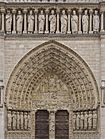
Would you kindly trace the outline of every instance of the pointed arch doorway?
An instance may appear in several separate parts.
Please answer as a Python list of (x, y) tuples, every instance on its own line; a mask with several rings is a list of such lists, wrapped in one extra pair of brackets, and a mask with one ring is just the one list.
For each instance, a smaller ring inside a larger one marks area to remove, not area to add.
[[(95, 136), (98, 137), (98, 108), (99, 96), (96, 82), (94, 77), (90, 69), (83, 59), (79, 56), (73, 51), (69, 48), (57, 42), (53, 41), (48, 42), (43, 44), (35, 48), (24, 57), (17, 65), (14, 69), (10, 77), (7, 85), (6, 94), (5, 99), (6, 97), (7, 115), (8, 119), (7, 126), (7, 139), (14, 139), (14, 137), (18, 139), (36, 139), (40, 139), (46, 137), (50, 139), (60, 139), (58, 138), (67, 139), (84, 139), (89, 137), (91, 139)], [(47, 119), (45, 121), (47, 122), (46, 127), (46, 131), (42, 130), (44, 125), (41, 126), (42, 122), (36, 118), (39, 111), (39, 117), (42, 117), (46, 115)], [(60, 118), (65, 120), (66, 125), (63, 128), (63, 120), (59, 120)], [(42, 132), (44, 133), (42, 137), (40, 137)], [(35, 124), (39, 122), (39, 126)], [(44, 137), (45, 133), (47, 135)]]

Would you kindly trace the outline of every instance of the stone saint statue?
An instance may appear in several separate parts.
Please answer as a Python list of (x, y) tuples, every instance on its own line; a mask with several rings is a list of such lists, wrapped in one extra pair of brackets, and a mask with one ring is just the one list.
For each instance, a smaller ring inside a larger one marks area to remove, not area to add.
[(99, 30), (99, 18), (98, 11), (96, 9), (95, 12), (93, 16), (93, 30), (94, 32), (98, 32)]
[(20, 10), (19, 9), (17, 16), (16, 21), (17, 19), (17, 32), (18, 34), (22, 34), (23, 24), (23, 16)]
[(28, 128), (28, 116), (26, 111), (24, 114), (24, 129), (27, 130)]
[(28, 120), (27, 118), (28, 126), (28, 131), (31, 127), (31, 123), (30, 114), (28, 112)]
[(79, 130), (80, 128), (80, 113), (77, 113), (76, 125), (76, 129)]
[(21, 129), (23, 129), (23, 113), (22, 111), (20, 115), (21, 125)]
[(92, 113), (93, 112), (89, 111), (88, 122), (88, 129), (91, 130), (92, 128)]
[(52, 10), (51, 13), (50, 17), (49, 15), (50, 27), (50, 33), (55, 33), (56, 27), (56, 15), (54, 14), (54, 10)]
[(88, 126), (88, 115), (86, 111), (84, 114), (85, 115), (84, 118), (84, 129), (87, 130)]
[(5, 15), (6, 23), (6, 33), (11, 33), (12, 23), (12, 15), (10, 11), (11, 10), (8, 10), (6, 16)]
[(74, 112), (73, 117), (73, 130), (77, 129), (76, 128), (76, 114)]
[(21, 113), (17, 112), (17, 130), (21, 129), (20, 128), (20, 114)]
[(95, 110), (93, 113), (93, 129), (97, 129), (97, 112)]
[(44, 33), (45, 20), (45, 16), (43, 10), (41, 10), (41, 11), (38, 18), (39, 22), (39, 33)]
[(32, 10), (30, 10), (28, 17), (28, 33), (32, 33), (34, 28), (34, 16)]
[(85, 113), (81, 112), (80, 121), (80, 127), (82, 131), (84, 127), (84, 114)]
[(0, 13), (0, 31), (2, 28), (2, 16), (1, 18), (2, 15)]
[(15, 130), (16, 130), (16, 114), (15, 110), (12, 114), (12, 129)]
[(76, 12), (77, 11), (73, 10), (73, 15), (71, 17), (71, 25), (72, 33), (74, 34), (78, 32), (78, 15), (77, 17)]
[(89, 20), (88, 11), (86, 10), (85, 9), (84, 14), (82, 17), (82, 21), (83, 33), (86, 34), (88, 33)]
[(61, 20), (61, 33), (62, 33), (66, 34), (67, 30), (67, 15), (65, 14), (65, 10), (62, 11)]
[(12, 120), (11, 111), (8, 111), (8, 130), (12, 130), (11, 129)]

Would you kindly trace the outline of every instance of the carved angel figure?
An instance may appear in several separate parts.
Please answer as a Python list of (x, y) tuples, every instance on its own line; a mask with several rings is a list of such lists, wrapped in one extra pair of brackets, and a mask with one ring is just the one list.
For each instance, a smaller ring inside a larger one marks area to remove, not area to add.
[(72, 32), (73, 34), (78, 32), (78, 15), (77, 17), (76, 12), (77, 11), (73, 10), (73, 15), (71, 17), (71, 26)]
[(41, 11), (38, 18), (39, 22), (39, 33), (44, 33), (44, 29), (45, 21), (45, 16), (43, 12), (43, 10), (41, 10)]
[(34, 28), (34, 18), (32, 10), (30, 10), (28, 17), (28, 33), (32, 33)]
[(89, 20), (88, 12), (89, 11), (85, 10), (84, 15), (82, 17), (82, 22), (83, 32), (84, 34), (88, 33)]
[(12, 15), (10, 11), (11, 10), (8, 10), (6, 16), (5, 15), (6, 23), (6, 31), (7, 33), (11, 33), (12, 23)]
[(56, 15), (54, 14), (54, 10), (52, 10), (51, 13), (50, 17), (49, 15), (50, 27), (50, 33), (55, 33), (56, 27)]
[(93, 16), (93, 30), (94, 32), (98, 32), (99, 30), (99, 18), (98, 11), (96, 9), (95, 12)]
[(19, 9), (17, 16), (16, 21), (17, 19), (17, 33), (20, 34), (22, 33), (23, 25), (23, 16), (20, 10)]
[(62, 11), (61, 20), (61, 33), (62, 33), (66, 34), (67, 30), (67, 16), (65, 12), (65, 10)]

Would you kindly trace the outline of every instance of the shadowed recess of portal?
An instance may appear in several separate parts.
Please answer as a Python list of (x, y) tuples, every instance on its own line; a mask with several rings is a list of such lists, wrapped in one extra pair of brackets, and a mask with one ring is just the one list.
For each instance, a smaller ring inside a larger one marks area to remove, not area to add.
[(69, 139), (69, 113), (65, 110), (59, 110), (56, 112), (55, 119), (55, 123), (56, 121), (55, 126), (55, 139)]
[(37, 116), (35, 116), (36, 120), (34, 121), (36, 121), (35, 126), (35, 130), (36, 128), (35, 133), (36, 139), (49, 139), (49, 113), (45, 110), (38, 110), (35, 115)]

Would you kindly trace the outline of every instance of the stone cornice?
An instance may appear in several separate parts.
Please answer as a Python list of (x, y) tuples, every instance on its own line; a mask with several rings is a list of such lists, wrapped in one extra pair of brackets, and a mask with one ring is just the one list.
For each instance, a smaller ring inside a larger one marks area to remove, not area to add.
[(9, 3), (80, 3), (78, 4), (83, 3), (94, 3), (95, 4), (96, 3), (105, 2), (105, 0), (0, 0), (0, 2)]
[(4, 39), (7, 40), (26, 40), (28, 37), (28, 40), (38, 40), (36, 41), (40, 40), (44, 40), (42, 41), (46, 40), (44, 41), (49, 40), (61, 40), (65, 41), (66, 39), (66, 41), (75, 40), (84, 40), (82, 41), (87, 40), (91, 40), (89, 41), (94, 40), (100, 40), (100, 38), (102, 35), (104, 39), (105, 37), (105, 35), (95, 34), (90, 34), (84, 35), (86, 34), (80, 34), (82, 35), (78, 34), (72, 35), (73, 34), (69, 35), (71, 34), (67, 35), (68, 34), (62, 35), (63, 34), (55, 35), (57, 34), (53, 35), (49, 34), (50, 35), (46, 34), (32, 34), (28, 35), (30, 34), (26, 34), (18, 35), (19, 34), (14, 35), (10, 34), (12, 35), (5, 35)]

